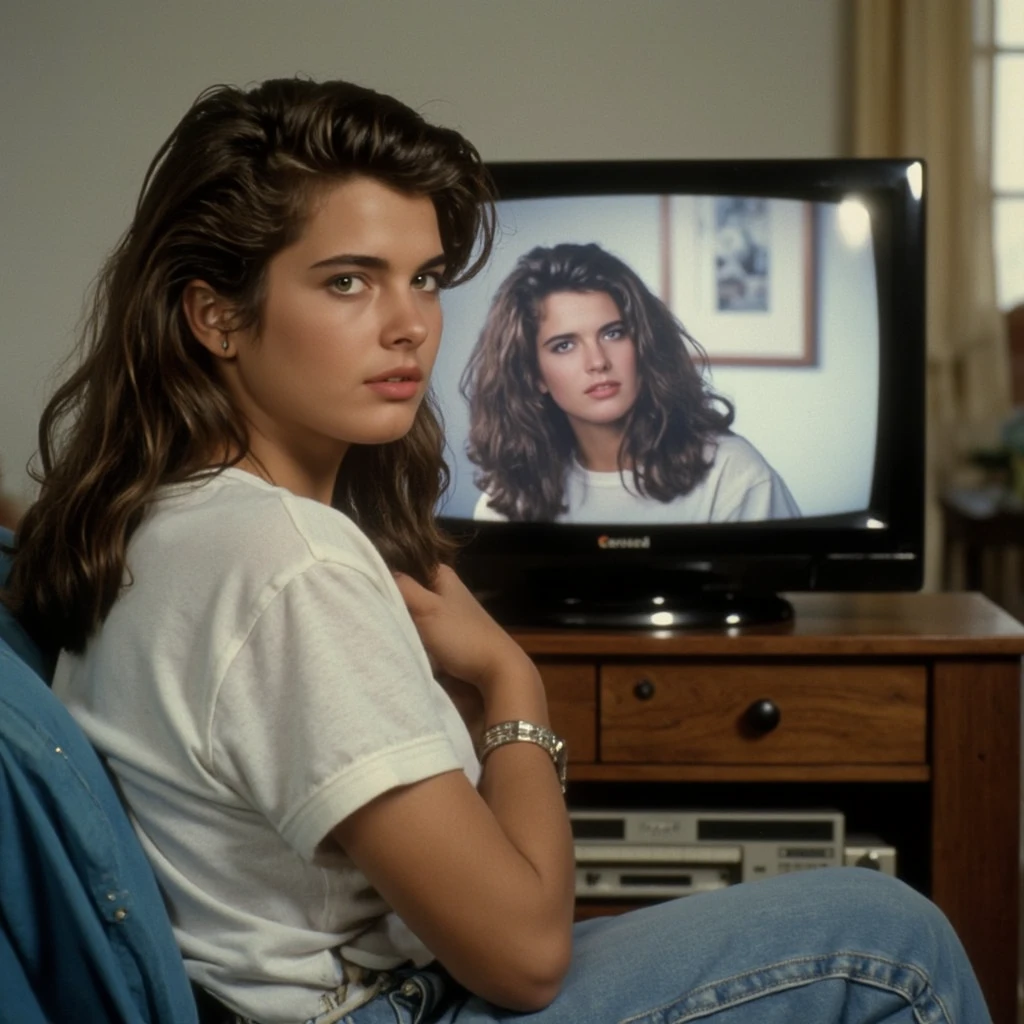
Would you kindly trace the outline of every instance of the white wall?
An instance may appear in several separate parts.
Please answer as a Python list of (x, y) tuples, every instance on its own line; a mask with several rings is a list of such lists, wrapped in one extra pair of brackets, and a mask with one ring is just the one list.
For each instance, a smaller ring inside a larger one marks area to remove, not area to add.
[(489, 159), (830, 156), (844, 153), (847, 130), (845, 83), (849, 43), (848, 0), (176, 0), (171, 4), (150, 0), (5, 0), (0, 22), (0, 300), (0, 455), (7, 490), (24, 499), (33, 493), (24, 466), (34, 450), (37, 418), (73, 340), (85, 293), (100, 263), (126, 225), (145, 166), (196, 93), (213, 82), (245, 83), (296, 73), (347, 78), (396, 95), (434, 120), (463, 130)]

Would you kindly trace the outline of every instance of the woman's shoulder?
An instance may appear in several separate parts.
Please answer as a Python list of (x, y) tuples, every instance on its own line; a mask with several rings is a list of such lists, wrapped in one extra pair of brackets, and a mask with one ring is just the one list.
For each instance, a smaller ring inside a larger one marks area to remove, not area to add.
[(762, 472), (769, 473), (770, 467), (767, 461), (757, 448), (742, 435), (731, 432), (726, 432), (716, 436), (710, 445), (713, 455), (715, 464), (733, 471)]
[(330, 506), (299, 496), (238, 469), (227, 469), (212, 477), (168, 488), (155, 505), (151, 533), (165, 551), (175, 548), (263, 575), (302, 570), (303, 565), (325, 562), (347, 565), (373, 576), (380, 575), (384, 563), (368, 538), (348, 516)]
[(718, 517), (729, 519), (774, 519), (798, 517), (801, 513), (797, 504), (781, 476), (754, 445), (740, 435), (729, 433), (719, 437), (707, 483), (714, 490), (719, 507), (728, 509), (728, 514)]

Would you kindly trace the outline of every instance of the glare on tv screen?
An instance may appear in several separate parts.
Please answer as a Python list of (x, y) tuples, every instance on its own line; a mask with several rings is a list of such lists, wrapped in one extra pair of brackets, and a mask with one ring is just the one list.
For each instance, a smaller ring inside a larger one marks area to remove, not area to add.
[(650, 194), (519, 199), (499, 201), (499, 232), (492, 258), (477, 278), (444, 294), (444, 334), (432, 386), (444, 419), (452, 483), (438, 511), (459, 520), (638, 525), (765, 522), (845, 515), (868, 510), (876, 455), (879, 402), (879, 308), (870, 214), (853, 198), (836, 203), (744, 196)]

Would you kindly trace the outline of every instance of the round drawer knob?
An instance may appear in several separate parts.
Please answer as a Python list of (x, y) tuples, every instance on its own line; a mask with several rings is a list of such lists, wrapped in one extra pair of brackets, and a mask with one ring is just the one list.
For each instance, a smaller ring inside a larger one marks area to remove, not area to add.
[(633, 691), (635, 696), (638, 700), (646, 701), (650, 699), (654, 696), (655, 690), (654, 684), (648, 679), (643, 679), (635, 684)]
[(778, 726), (781, 720), (781, 711), (776, 703), (770, 699), (761, 699), (751, 704), (742, 716), (743, 724), (748, 731), (754, 735), (760, 736), (768, 734)]

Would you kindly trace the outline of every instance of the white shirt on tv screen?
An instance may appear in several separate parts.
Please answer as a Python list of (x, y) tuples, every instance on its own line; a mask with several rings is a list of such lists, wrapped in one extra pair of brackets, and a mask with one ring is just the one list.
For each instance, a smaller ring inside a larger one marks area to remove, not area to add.
[[(715, 442), (712, 465), (704, 479), (690, 492), (665, 502), (638, 495), (631, 486), (631, 473), (590, 471), (574, 463), (566, 478), (564, 499), (568, 507), (555, 521), (572, 524), (640, 524), (719, 523), (769, 520), (800, 517), (801, 512), (784, 481), (750, 442), (737, 434), (724, 434)], [(476, 521), (503, 521), (507, 518), (490, 507), (485, 493), (477, 502), (472, 515)]]

